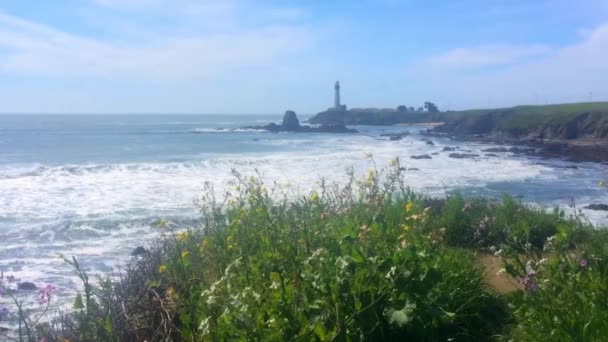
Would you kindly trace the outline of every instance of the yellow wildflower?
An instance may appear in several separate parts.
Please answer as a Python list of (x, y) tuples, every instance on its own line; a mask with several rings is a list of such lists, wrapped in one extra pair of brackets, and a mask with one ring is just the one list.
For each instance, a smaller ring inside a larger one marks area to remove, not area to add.
[(176, 292), (174, 288), (173, 287), (169, 287), (166, 291), (166, 294), (169, 299), (173, 299), (176, 295)]
[(405, 206), (405, 212), (408, 213), (412, 210), (414, 206), (413, 202), (409, 201), (408, 201)]
[(318, 196), (317, 192), (313, 192), (310, 199), (311, 201), (311, 202), (315, 203), (319, 202), (319, 194)]
[(228, 249), (231, 250), (235, 249), (237, 247), (234, 245), (230, 244), (229, 246), (228, 244)]
[(163, 272), (164, 274), (167, 270), (167, 266), (165, 265), (161, 265), (159, 268), (158, 272), (162, 274)]
[(178, 241), (182, 242), (186, 240), (188, 236), (188, 232), (179, 232), (177, 235), (177, 237)]
[(181, 253), (181, 257), (184, 258), (188, 257), (190, 253), (189, 251), (184, 251)]
[(412, 229), (413, 228), (409, 225), (404, 225), (403, 224), (402, 229), (407, 232), (408, 231)]

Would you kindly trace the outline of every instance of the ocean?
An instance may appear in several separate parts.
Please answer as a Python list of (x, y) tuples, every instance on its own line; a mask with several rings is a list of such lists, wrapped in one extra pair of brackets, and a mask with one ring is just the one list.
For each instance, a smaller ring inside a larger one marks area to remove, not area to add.
[[(359, 134), (274, 133), (236, 128), (279, 121), (282, 115), (1, 115), (0, 120), (0, 271), (37, 284), (56, 284), (62, 297), (68, 298), (78, 287), (76, 279), (60, 256), (76, 257), (90, 274), (112, 274), (128, 262), (135, 247), (145, 245), (160, 234), (156, 223), (165, 218), (179, 225), (195, 225), (200, 214), (196, 203), (208, 182), (220, 193), (230, 187), (232, 168), (245, 175), (259, 174), (266, 181), (292, 185), (293, 192), (304, 194), (317, 187), (321, 177), (332, 183), (346, 180), (346, 169), (352, 167), (359, 176), (374, 165), (365, 155), (371, 153), (376, 164), (381, 168), (398, 156), (404, 165), (415, 170), (406, 172), (406, 181), (411, 187), (440, 197), (455, 189), (466, 194), (499, 197), (505, 192), (541, 207), (566, 206), (573, 198), (579, 207), (592, 203), (608, 203), (608, 191), (597, 184), (606, 178), (606, 165), (594, 163), (578, 163), (503, 153), (490, 157), (479, 151), (492, 146), (471, 142), (456, 142), (445, 139), (431, 138), (435, 145), (428, 145), (420, 132), (428, 127), (423, 125), (401, 126), (358, 126)], [(446, 145), (482, 155), (476, 159), (454, 159), (448, 157), (449, 152), (440, 152)], [(584, 211), (591, 221), (603, 225), (608, 222), (605, 212)], [(390, 141), (384, 134), (405, 131), (412, 133), (400, 141)], [(411, 155), (430, 154), (432, 159), (410, 159)]]

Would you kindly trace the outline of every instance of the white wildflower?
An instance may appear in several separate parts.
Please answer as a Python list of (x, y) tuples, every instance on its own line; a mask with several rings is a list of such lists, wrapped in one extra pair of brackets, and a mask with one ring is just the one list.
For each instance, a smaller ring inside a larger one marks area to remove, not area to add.
[(392, 279), (396, 272), (396, 266), (392, 266), (387, 274), (386, 274), (385, 278), (390, 279)]

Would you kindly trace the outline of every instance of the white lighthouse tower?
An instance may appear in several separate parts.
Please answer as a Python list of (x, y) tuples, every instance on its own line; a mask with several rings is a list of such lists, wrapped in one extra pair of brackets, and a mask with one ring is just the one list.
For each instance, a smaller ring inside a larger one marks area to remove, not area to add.
[(339, 81), (336, 81), (335, 86), (335, 99), (334, 108), (337, 110), (341, 110), (342, 108), (340, 98), (340, 85)]

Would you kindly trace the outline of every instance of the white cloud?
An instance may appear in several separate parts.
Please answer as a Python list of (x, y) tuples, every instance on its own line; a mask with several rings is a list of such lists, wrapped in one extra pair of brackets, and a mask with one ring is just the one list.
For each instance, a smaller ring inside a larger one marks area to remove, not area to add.
[(412, 96), (423, 98), (434, 98), (446, 103), (452, 103), (452, 108), (467, 108), (483, 106), (508, 106), (516, 104), (536, 104), (558, 102), (574, 102), (587, 100), (589, 92), (593, 92), (595, 100), (608, 100), (605, 77), (608, 73), (608, 24), (592, 29), (578, 43), (558, 48), (549, 49), (535, 45), (512, 48), (492, 49), (481, 47), (454, 50), (425, 58), (406, 70), (407, 78), (418, 80)]
[(106, 41), (67, 33), (48, 26), (42, 25), (11, 16), (0, 12), (0, 72), (21, 74), (70, 76), (77, 75), (102, 75), (186, 78), (196, 77), (238, 68), (260, 65), (275, 62), (304, 48), (311, 42), (312, 34), (304, 28), (293, 26), (269, 26), (252, 29), (243, 29), (224, 33), (156, 36), (134, 42)]
[(422, 62), (422, 67), (428, 67), (438, 69), (449, 69), (466, 70), (505, 65), (521, 62), (521, 61), (540, 56), (549, 52), (549, 48), (542, 45), (525, 46), (503, 45), (488, 45), (469, 48), (457, 48), (438, 55), (429, 57)]

